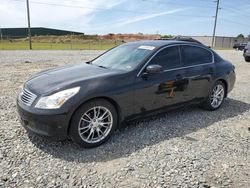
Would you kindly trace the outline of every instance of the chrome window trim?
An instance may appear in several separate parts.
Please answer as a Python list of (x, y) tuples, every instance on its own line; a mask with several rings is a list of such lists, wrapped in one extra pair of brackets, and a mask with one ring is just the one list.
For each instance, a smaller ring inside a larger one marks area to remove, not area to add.
[(183, 43), (179, 44), (175, 44), (167, 46), (164, 47), (155, 52), (155, 53), (144, 65), (140, 70), (137, 75), (138, 78), (140, 76), (142, 72), (151, 60), (159, 53), (163, 50), (167, 48), (168, 48), (176, 46), (180, 46), (178, 47), (185, 46), (191, 46), (201, 48), (206, 50), (211, 53), (212, 57), (212, 62), (208, 63), (206, 63), (195, 65), (185, 66), (177, 68), (163, 70), (163, 72), (168, 72), (170, 71), (183, 69), (190, 68), (194, 67), (207, 65), (215, 63), (214, 62), (214, 53), (210, 50), (202, 46), (197, 45), (193, 44), (186, 44)]
[(190, 68), (194, 67), (207, 65), (212, 64), (214, 63), (212, 61), (211, 63), (207, 63), (196, 65), (187, 66), (178, 68), (171, 69), (163, 70), (163, 72), (169, 72), (170, 71), (183, 69)]

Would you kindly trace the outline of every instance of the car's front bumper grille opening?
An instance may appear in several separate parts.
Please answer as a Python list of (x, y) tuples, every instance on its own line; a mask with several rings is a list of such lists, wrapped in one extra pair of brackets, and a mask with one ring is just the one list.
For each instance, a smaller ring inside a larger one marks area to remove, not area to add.
[(22, 93), (20, 95), (20, 99), (25, 105), (29, 106), (33, 105), (32, 104), (35, 100), (37, 96), (31, 92), (26, 89), (23, 89)]

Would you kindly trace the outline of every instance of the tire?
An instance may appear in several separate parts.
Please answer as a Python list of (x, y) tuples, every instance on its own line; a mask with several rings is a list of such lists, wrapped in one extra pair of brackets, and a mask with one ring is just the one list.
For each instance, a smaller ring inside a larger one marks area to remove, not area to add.
[(248, 62), (250, 62), (250, 57), (245, 57), (245, 61)]
[(74, 114), (72, 118), (69, 130), (69, 135), (74, 142), (83, 147), (88, 148), (96, 147), (102, 144), (108, 140), (115, 130), (117, 126), (118, 119), (117, 112), (115, 108), (111, 103), (106, 100), (102, 99), (97, 99), (88, 102), (82, 105)]
[[(209, 95), (204, 102), (200, 105), (203, 109), (207, 110), (212, 111), (216, 110), (220, 108), (223, 102), (226, 95), (226, 93), (225, 84), (221, 81), (217, 81), (214, 85), (209, 94)], [(220, 95), (216, 95), (216, 97), (217, 98), (213, 100), (213, 98), (215, 98), (214, 93), (215, 95), (215, 92), (218, 88), (222, 90)], [(218, 103), (217, 104), (214, 100), (217, 100)]]

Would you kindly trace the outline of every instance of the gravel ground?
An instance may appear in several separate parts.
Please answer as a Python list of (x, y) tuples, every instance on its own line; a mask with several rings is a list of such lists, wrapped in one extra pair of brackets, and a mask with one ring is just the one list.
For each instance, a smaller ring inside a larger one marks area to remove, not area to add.
[(88, 60), (99, 54), (99, 51), (0, 51), (0, 124), (0, 187), (137, 187), (229, 187), (250, 187), (250, 133), (248, 129), (250, 125), (250, 86), (249, 82), (250, 74), (250, 63), (244, 62), (241, 51), (227, 51), (217, 51), (223, 57), (233, 62), (236, 66), (237, 80), (235, 87), (222, 107), (217, 112), (210, 112), (202, 110), (197, 107), (191, 107), (173, 111), (141, 121), (129, 123), (126, 127), (118, 131), (114, 135), (106, 144), (94, 149), (84, 149), (74, 145), (71, 141), (55, 142), (26, 133), (19, 123), (16, 108), (15, 99), (23, 82), (32, 74), (51, 67)]

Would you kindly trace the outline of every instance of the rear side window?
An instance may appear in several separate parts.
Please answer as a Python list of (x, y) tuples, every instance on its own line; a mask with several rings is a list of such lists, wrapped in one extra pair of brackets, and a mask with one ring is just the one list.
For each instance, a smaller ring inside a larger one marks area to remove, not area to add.
[(163, 68), (163, 70), (171, 69), (180, 67), (180, 58), (179, 47), (177, 46), (173, 46), (175, 47), (170, 47), (166, 48), (161, 51), (151, 60), (150, 64), (157, 64), (162, 66)]
[(191, 46), (182, 46), (182, 55), (183, 61), (185, 66), (202, 64), (207, 63), (211, 63), (212, 61), (212, 56), (211, 52), (205, 49), (199, 47)]

